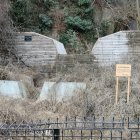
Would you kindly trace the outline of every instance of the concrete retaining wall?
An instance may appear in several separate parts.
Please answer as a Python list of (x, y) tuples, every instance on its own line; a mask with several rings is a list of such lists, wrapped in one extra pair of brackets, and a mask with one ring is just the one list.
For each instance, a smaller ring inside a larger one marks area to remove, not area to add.
[(140, 53), (140, 46), (139, 48), (140, 42), (140, 31), (121, 31), (116, 33), (115, 33), (98, 39), (94, 46), (92, 50), (92, 53), (100, 63), (101, 64), (112, 64), (120, 62), (123, 60), (125, 60), (127, 63), (128, 57), (129, 59), (131, 55), (132, 57), (136, 54)]
[(0, 95), (6, 96), (14, 98), (23, 98), (27, 97), (27, 94), (25, 86), (20, 82), (18, 81), (8, 81), (0, 80)]
[(40, 101), (43, 100), (48, 99), (46, 100), (57, 101), (61, 101), (67, 99), (68, 99), (74, 95), (75, 94), (80, 92), (84, 92), (86, 88), (86, 84), (84, 83), (68, 82), (62, 82), (58, 83), (52, 82), (45, 82), (41, 91), (41, 93), (38, 100)]
[(30, 66), (49, 65), (47, 64), (51, 65), (55, 63), (56, 57), (59, 54), (67, 54), (63, 44), (53, 39), (43, 35), (37, 34), (39, 33), (29, 32), (22, 32), (20, 33), (16, 33), (16, 46), (17, 54), (19, 57), (26, 65)]
[[(78, 93), (84, 92), (86, 88), (86, 84), (85, 83), (67, 82), (62, 82), (58, 83), (52, 82), (45, 82), (40, 93), (39, 94), (38, 101), (46, 100), (51, 101), (61, 101), (66, 99), (66, 100), (75, 95)], [(29, 94), (27, 90), (26, 89), (25, 85), (21, 82), (17, 81), (12, 81), (0, 80), (0, 95), (1, 95), (14, 98), (24, 98), (28, 97), (27, 95)]]

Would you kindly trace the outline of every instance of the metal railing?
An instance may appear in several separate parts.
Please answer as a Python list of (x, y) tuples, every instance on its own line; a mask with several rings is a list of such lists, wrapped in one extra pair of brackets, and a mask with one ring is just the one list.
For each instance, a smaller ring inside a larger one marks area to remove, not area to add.
[(66, 117), (65, 120), (58, 120), (60, 119), (52, 120), (48, 119), (47, 121), (42, 121), (36, 122), (36, 123), (32, 121), (30, 122), (23, 121), (19, 123), (15, 122), (8, 124), (10, 123), (1, 123), (0, 128), (0, 140), (11, 140), (15, 139), (16, 140), (19, 138), (26, 140), (45, 140), (49, 139), (58, 140), (70, 140), (68, 139), (77, 140), (98, 140), (98, 139), (102, 140), (106, 140), (110, 139), (112, 140), (117, 139), (121, 140), (126, 139), (140, 139), (140, 120), (139, 118), (133, 119), (127, 118), (123, 118), (117, 121), (114, 117), (110, 120), (105, 120), (104, 117), (101, 119), (96, 119), (95, 117), (89, 118), (74, 118), (70, 119)]

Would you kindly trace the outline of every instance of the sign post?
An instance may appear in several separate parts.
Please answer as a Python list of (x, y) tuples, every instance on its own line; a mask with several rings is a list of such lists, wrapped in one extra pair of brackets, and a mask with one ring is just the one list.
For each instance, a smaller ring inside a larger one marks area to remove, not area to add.
[(129, 102), (130, 90), (130, 84), (131, 70), (131, 65), (129, 64), (116, 64), (116, 105), (118, 103), (118, 99), (119, 95), (118, 96), (118, 91), (119, 85), (118, 87), (119, 81), (119, 77), (127, 77), (128, 78), (127, 93), (127, 104)]
[(116, 105), (118, 102), (118, 87), (119, 77), (116, 77)]

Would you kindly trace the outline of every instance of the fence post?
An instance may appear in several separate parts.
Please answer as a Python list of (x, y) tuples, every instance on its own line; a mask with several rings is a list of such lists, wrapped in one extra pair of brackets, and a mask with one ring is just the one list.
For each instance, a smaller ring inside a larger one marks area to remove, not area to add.
[(27, 136), (26, 133), (27, 133), (25, 129), (25, 140), (27, 140)]
[(59, 119), (57, 117), (57, 129), (58, 127)]
[(96, 119), (94, 115), (94, 129), (96, 126), (95, 122), (96, 124)]
[(128, 130), (129, 128), (129, 122), (130, 124), (129, 120), (129, 116), (128, 119)]
[(62, 139), (63, 140), (63, 130), (61, 130), (62, 132), (62, 137), (61, 135)]
[(124, 116), (122, 119), (122, 128), (124, 128)]
[(83, 133), (81, 129), (81, 140), (83, 139)]
[(74, 136), (73, 138), (73, 130), (71, 130), (71, 136), (72, 140), (73, 140)]
[(53, 132), (53, 140), (60, 140), (60, 129), (54, 129)]
[(133, 136), (131, 131), (131, 135), (130, 139), (134, 139), (132, 138)]
[(86, 122), (86, 118), (84, 116), (84, 129), (86, 126), (85, 127)]
[(45, 134), (45, 130), (43, 130), (43, 135), (42, 133), (43, 139), (44, 140), (45, 138), (44, 139)]
[(101, 137), (100, 135), (100, 140), (102, 140), (103, 136), (102, 138), (102, 131), (100, 131)]
[(113, 118), (113, 121), (112, 124), (114, 130), (114, 116)]
[(76, 123), (77, 119), (76, 121), (76, 115), (75, 118), (75, 129), (77, 127)]
[(18, 136), (18, 132), (16, 126), (16, 122), (13, 124), (15, 124), (14, 128), (16, 128), (16, 140)]
[(104, 129), (104, 116), (102, 119), (102, 126)]
[(112, 140), (112, 129), (111, 131), (111, 140)]
[(65, 126), (67, 129), (67, 116), (65, 120), (66, 121)]
[(121, 133), (121, 140), (123, 139), (122, 136), (122, 130)]
[(138, 119), (138, 130), (139, 128), (139, 122), (140, 124), (139, 120), (139, 116)]
[(91, 132), (91, 140), (92, 140), (92, 134), (93, 136), (92, 131), (92, 129)]
[(35, 130), (33, 130), (34, 134), (34, 140), (35, 140)]
[[(47, 122), (48, 124), (48, 130), (51, 124), (51, 120), (49, 118)], [(54, 124), (51, 125), (54, 127)]]

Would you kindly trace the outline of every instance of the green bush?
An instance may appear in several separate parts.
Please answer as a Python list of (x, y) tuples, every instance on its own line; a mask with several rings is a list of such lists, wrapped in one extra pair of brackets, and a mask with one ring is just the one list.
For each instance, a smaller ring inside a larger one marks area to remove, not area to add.
[[(92, 41), (94, 38), (94, 10), (92, 4), (92, 0), (73, 0), (69, 1), (49, 0), (10, 0), (11, 2), (11, 12), (12, 18), (16, 27), (21, 31), (28, 31), (28, 32), (32, 31), (44, 34), (46, 35), (49, 34), (51, 35), (53, 31), (52, 30), (53, 24), (58, 21), (56, 20), (61, 20), (62, 24), (65, 27), (59, 32), (61, 37), (60, 37), (63, 43), (66, 44), (67, 48), (73, 50), (74, 52), (81, 53), (84, 48), (84, 40), (88, 41)], [(64, 15), (65, 16), (61, 18), (63, 19), (59, 19), (59, 12), (62, 13), (60, 17)], [(58, 11), (58, 15), (54, 16), (56, 11), (57, 9)], [(81, 42), (82, 39), (83, 45)]]
[(101, 23), (100, 32), (101, 37), (102, 36), (106, 36), (108, 34), (109, 28), (111, 25), (111, 21), (104, 21)]
[(64, 33), (61, 35), (59, 40), (63, 43), (64, 43), (65, 47), (67, 48), (68, 52), (72, 52), (81, 53), (83, 52), (84, 47), (79, 38), (78, 37), (76, 32), (72, 30), (69, 30), (65, 33)]
[(27, 0), (17, 0), (12, 3), (11, 14), (13, 19), (15, 23), (17, 23), (21, 25), (25, 25), (25, 26), (29, 23), (30, 19), (29, 15), (32, 13), (32, 7), (30, 5), (32, 4)]
[(44, 8), (42, 10), (46, 9), (44, 10), (49, 10), (51, 7), (55, 5), (55, 0), (28, 0), (32, 2), (31, 3), (37, 6), (40, 11), (40, 8)]
[[(48, 8), (46, 8), (46, 5), (50, 8), (54, 1), (52, 0), (42, 0), (38, 1), (34, 0), (15, 0), (11, 2), (11, 15), (14, 22), (17, 27), (22, 31), (34, 31), (42, 33), (45, 29), (47, 32), (49, 28), (50, 30), (53, 24), (53, 20), (49, 17), (47, 13), (48, 13)], [(40, 5), (40, 7), (37, 6)]]
[(78, 5), (80, 6), (84, 6), (82, 5), (86, 6), (90, 4), (91, 2), (91, 0), (78, 0)]
[(54, 6), (56, 1), (54, 0), (43, 0), (44, 2), (45, 7), (48, 9), (49, 9), (53, 6)]
[(48, 15), (44, 14), (39, 14), (39, 18), (40, 26), (39, 25), (41, 32), (47, 28), (50, 29), (52, 26), (53, 25), (53, 21)]
[(68, 28), (78, 31), (82, 31), (80, 32), (84, 31), (85, 32), (92, 29), (93, 27), (92, 21), (88, 19), (81, 19), (79, 16), (73, 17), (70, 16), (65, 19), (65, 23), (67, 24)]

